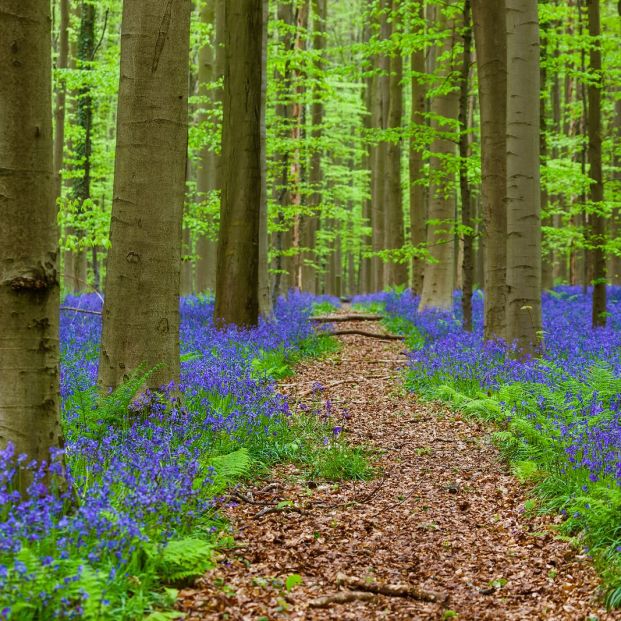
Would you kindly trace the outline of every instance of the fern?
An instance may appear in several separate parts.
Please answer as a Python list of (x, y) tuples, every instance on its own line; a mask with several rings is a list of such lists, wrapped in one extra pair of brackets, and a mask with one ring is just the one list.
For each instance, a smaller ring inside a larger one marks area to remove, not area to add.
[(183, 539), (170, 541), (163, 547), (147, 547), (147, 553), (154, 562), (156, 573), (164, 583), (177, 583), (201, 576), (209, 569), (214, 566), (213, 554), (215, 549), (212, 543), (202, 539), (189, 537)]
[(252, 459), (247, 448), (241, 448), (229, 454), (213, 457), (208, 460), (208, 466), (213, 470), (213, 484), (218, 488), (224, 488), (232, 483), (248, 474), (252, 464)]

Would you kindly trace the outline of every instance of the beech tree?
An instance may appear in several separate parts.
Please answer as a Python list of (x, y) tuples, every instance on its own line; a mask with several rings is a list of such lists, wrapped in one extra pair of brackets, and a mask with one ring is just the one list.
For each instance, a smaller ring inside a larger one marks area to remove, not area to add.
[(590, 67), (592, 75), (588, 88), (588, 157), (589, 163), (591, 212), (589, 216), (590, 222), (590, 241), (593, 247), (593, 286), (592, 323), (593, 327), (602, 327), (606, 325), (606, 314), (607, 306), (606, 299), (607, 271), (605, 246), (606, 242), (606, 218), (602, 211), (604, 196), (602, 161), (602, 133), (601, 110), (602, 66), (600, 32), (600, 13), (599, 0), (588, 0), (588, 24), (589, 34), (592, 39), (590, 49)]
[(3, 219), (0, 228), (0, 445), (3, 449), (10, 441), (18, 454), (25, 453), (32, 459), (48, 459), (50, 447), (61, 445), (61, 431), (59, 421), (59, 320), (58, 239), (55, 201), (56, 187), (53, 162), (52, 121), (50, 4), (36, 0), (8, 0), (0, 6), (0, 62), (4, 70), (0, 86), (0, 207)]
[[(390, 58), (389, 68), (387, 126), (396, 135), (386, 143), (386, 176), (383, 201), (385, 205), (384, 209), (385, 225), (385, 239), (383, 245), (386, 250), (400, 250), (404, 245), (404, 224), (403, 195), (401, 179), (401, 138), (403, 114), (403, 58), (400, 44), (399, 43)], [(390, 260), (385, 263), (384, 280), (386, 286), (406, 285), (408, 281), (407, 266), (403, 261)], [(392, 0), (392, 27), (393, 33), (401, 32), (399, 0)]]
[[(200, 15), (202, 23), (211, 27), (211, 37), (200, 47), (198, 61), (198, 90), (200, 97), (209, 101), (209, 111), (200, 113), (199, 121), (207, 122), (213, 114), (217, 103), (222, 101), (222, 87), (214, 87), (214, 83), (222, 78), (224, 71), (224, 0), (207, 0), (201, 7)], [(220, 192), (221, 160), (216, 150), (209, 145), (204, 145), (201, 151), (197, 167), (197, 190), (200, 201), (208, 201), (214, 192)], [(196, 273), (196, 288), (200, 293), (215, 289), (216, 277), (217, 241), (203, 233), (197, 240), (197, 251), (198, 257)], [(205, 108), (207, 102), (203, 102), (201, 107)]]
[(145, 0), (139, 3), (125, 0), (123, 10), (121, 60), (117, 129), (117, 150), (110, 238), (111, 244), (107, 262), (99, 382), (106, 389), (115, 387), (136, 368), (157, 369), (150, 377), (149, 384), (156, 388), (179, 377), (179, 299), (182, 221), (186, 174), (188, 107), (188, 68), (191, 1), (187, 0)]
[(454, 157), (456, 153), (456, 139), (452, 137), (456, 132), (458, 122), (459, 102), (459, 88), (452, 84), (451, 77), (456, 69), (457, 62), (451, 53), (455, 45), (458, 34), (456, 19), (441, 7), (434, 7), (435, 18), (442, 33), (442, 44), (438, 52), (440, 67), (438, 73), (444, 80), (440, 93), (433, 97), (431, 103), (431, 125), (435, 136), (431, 146), (430, 166), (432, 173), (429, 189), (429, 197), (427, 245), (432, 259), (425, 267), (424, 278), (419, 309), (432, 308), (451, 309), (453, 304), (453, 293), (455, 282), (454, 226), (455, 210), (454, 175)]
[(484, 332), (486, 340), (495, 337), (504, 338), (506, 333), (506, 298), (507, 226), (506, 203), (507, 187), (506, 172), (507, 160), (506, 156), (507, 146), (506, 126), (507, 118), (507, 43), (505, 30), (498, 24), (504, 24), (506, 12), (505, 0), (486, 2), (482, 0), (472, 0), (472, 7), (478, 74), (478, 91), (481, 117), (480, 132), (482, 159), (481, 197), (484, 222), (484, 242), (485, 246), (484, 263)]
[[(421, 0), (417, 3), (414, 27), (420, 35), (421, 40), (411, 56), (411, 134), (409, 148), (410, 204), (410, 240), (413, 247), (418, 248), (422, 247), (426, 240), (427, 205), (424, 184), (424, 153), (425, 143), (420, 136), (424, 133), (418, 130), (425, 126), (426, 98), (427, 92), (425, 78), (425, 54), (426, 48), (424, 44), (425, 22), (424, 2)], [(412, 274), (411, 285), (414, 292), (418, 294), (422, 292), (424, 269), (424, 259), (420, 256), (415, 256), (412, 260)]]
[(542, 337), (541, 298), (541, 247), (539, 134), (540, 122), (540, 107), (539, 32), (536, 0), (506, 0), (507, 20), (507, 188), (507, 341), (516, 344), (521, 355), (537, 353)]
[(225, 38), (224, 108), (222, 143), (222, 197), (217, 265), (215, 318), (220, 325), (233, 324), (244, 326), (256, 325), (259, 315), (259, 242), (263, 170), (261, 136), (263, 105), (263, 62), (264, 8), (262, 0), (229, 0), (225, 6)]

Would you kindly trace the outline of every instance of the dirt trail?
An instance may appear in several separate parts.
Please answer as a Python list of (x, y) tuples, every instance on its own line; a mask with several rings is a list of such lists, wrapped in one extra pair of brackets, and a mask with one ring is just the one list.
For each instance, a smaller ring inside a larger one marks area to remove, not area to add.
[[(328, 387), (342, 380), (366, 378), (354, 383), (341, 383), (325, 390), (325, 396), (351, 411), (347, 432), (352, 442), (377, 448), (377, 464), (384, 476), (365, 483), (306, 484), (293, 467), (279, 468), (269, 483), (264, 481), (248, 492), (255, 502), (290, 500), (306, 512), (278, 512), (255, 518), (263, 506), (243, 502), (226, 510), (240, 547), (227, 553), (227, 558), (192, 588), (181, 591), (179, 603), (189, 620), (210, 619), (249, 620), (306, 619), (371, 620), (375, 619), (552, 620), (621, 619), (619, 613), (606, 613), (597, 602), (598, 581), (587, 557), (554, 538), (552, 518), (531, 518), (522, 514), (527, 492), (509, 473), (489, 439), (489, 428), (433, 405), (422, 403), (401, 390), (397, 370), (403, 363), (402, 344), (356, 336), (344, 336), (342, 352), (329, 360), (307, 362), (284, 389), (294, 400), (317, 381)], [(449, 596), (445, 603), (426, 602), (411, 596), (378, 595), (342, 604), (334, 602), (323, 608), (312, 607), (313, 600), (356, 588), (336, 585), (339, 573), (378, 585), (411, 585), (426, 592)], [(287, 592), (282, 583), (292, 574), (300, 574), (303, 583)], [(379, 327), (351, 322), (338, 327), (380, 331)]]

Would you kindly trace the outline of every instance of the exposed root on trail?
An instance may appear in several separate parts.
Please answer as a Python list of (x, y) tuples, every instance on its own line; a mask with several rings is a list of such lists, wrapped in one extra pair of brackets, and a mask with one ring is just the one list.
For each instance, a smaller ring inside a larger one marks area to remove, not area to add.
[(524, 514), (527, 490), (517, 482), (489, 439), (490, 427), (403, 392), (394, 370), (405, 363), (400, 339), (367, 338), (357, 322), (345, 325), (342, 352), (320, 361), (308, 361), (298, 367), (296, 376), (280, 386), (294, 404), (306, 407), (316, 400), (315, 383), (321, 384), (333, 404), (340, 404), (350, 412), (344, 435), (351, 443), (370, 447), (379, 479), (368, 481), (311, 481), (306, 470), (291, 465), (279, 466), (273, 471), (272, 482), (231, 492), (229, 499), (237, 501), (224, 509), (238, 546), (224, 551), (225, 561), (208, 572), (193, 588), (181, 591), (178, 606), (188, 621), (255, 621), (263, 617), (273, 621), (438, 621), (456, 616), (461, 621), (583, 621), (591, 617), (603, 621), (621, 619), (621, 613), (606, 611), (601, 602), (599, 582), (588, 557), (557, 538), (558, 517)]

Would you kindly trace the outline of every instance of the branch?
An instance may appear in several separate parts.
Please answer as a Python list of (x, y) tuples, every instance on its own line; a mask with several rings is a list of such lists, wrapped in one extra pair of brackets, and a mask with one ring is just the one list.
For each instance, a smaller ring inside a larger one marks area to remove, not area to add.
[(315, 608), (326, 608), (332, 604), (343, 604), (355, 601), (369, 601), (374, 599), (374, 594), (369, 592), (355, 591), (348, 591), (344, 592), (341, 592), (330, 595), (317, 598), (309, 601), (309, 606)]
[(446, 601), (446, 595), (432, 592), (407, 584), (383, 584), (375, 582), (367, 582), (356, 577), (348, 576), (339, 572), (336, 577), (336, 581), (339, 586), (344, 585), (366, 592), (394, 597), (403, 597), (415, 599), (428, 602), (442, 602)]
[(405, 337), (397, 335), (380, 334), (368, 332), (360, 330), (355, 330), (335, 330), (332, 334), (336, 336), (351, 335), (356, 335), (383, 340), (397, 341), (402, 341)]
[(336, 323), (354, 321), (381, 321), (384, 317), (377, 315), (371, 315), (353, 314), (348, 315), (330, 316), (323, 316), (311, 317), (311, 321), (332, 323)]
[(61, 306), (59, 310), (77, 312), (101, 316), (102, 312), (101, 311), (97, 311), (78, 308), (77, 307), (73, 307)]

